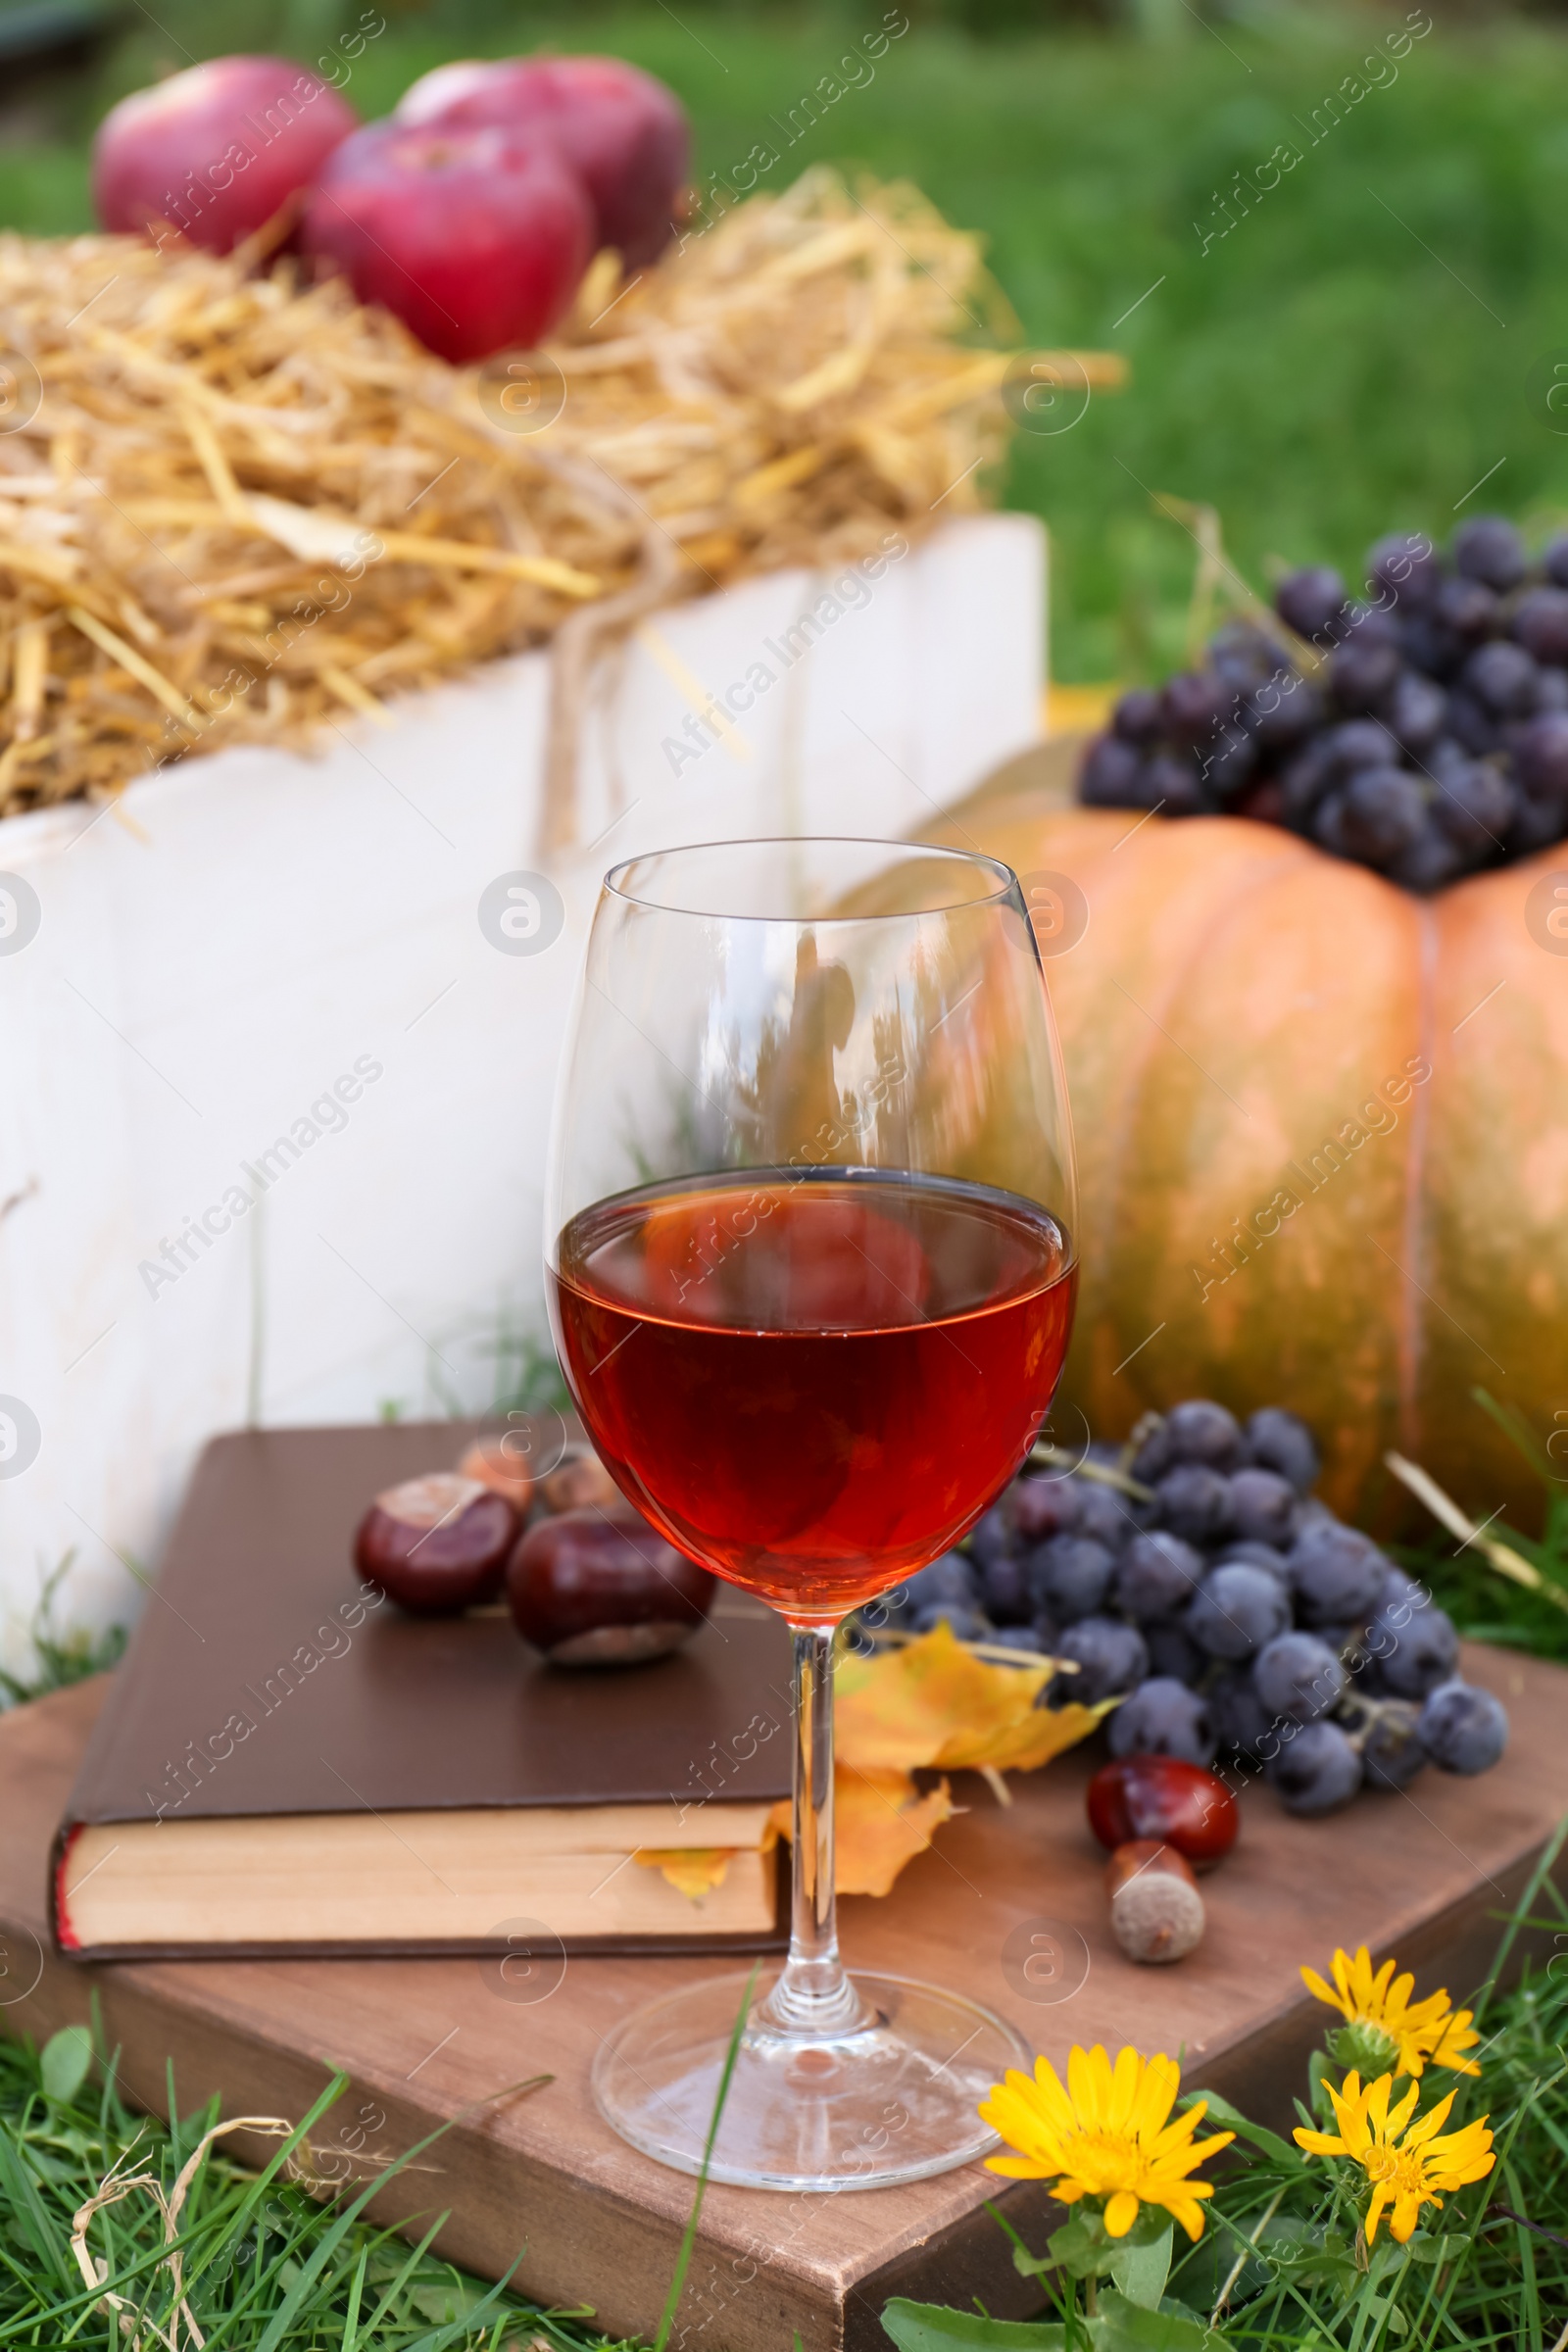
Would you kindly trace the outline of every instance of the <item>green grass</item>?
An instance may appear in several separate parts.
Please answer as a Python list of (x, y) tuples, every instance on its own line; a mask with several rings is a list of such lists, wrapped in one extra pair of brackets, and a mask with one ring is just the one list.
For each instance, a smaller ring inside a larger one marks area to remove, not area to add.
[[(1151, 513), (1150, 491), (1217, 506), (1234, 558), (1256, 582), (1272, 557), (1356, 564), (1368, 539), (1396, 525), (1446, 534), (1481, 505), (1536, 516), (1568, 506), (1568, 442), (1547, 431), (1526, 397), (1531, 365), (1568, 342), (1568, 42), (1547, 26), (1504, 18), (1447, 25), (1415, 44), (1391, 87), (1372, 89), (1229, 234), (1203, 252), (1197, 223), (1219, 225), (1213, 196), (1293, 137), (1397, 15), (1257, 9), (1253, 28), (1222, 19), (1211, 31), (1175, 8), (1176, 37), (1142, 42), (1089, 31), (978, 41), (945, 25), (917, 23), (782, 161), (777, 180), (816, 160), (914, 177), (954, 220), (986, 232), (995, 270), (1034, 342), (1119, 349), (1135, 369), (1129, 391), (1096, 399), (1076, 428), (1052, 438), (1021, 436), (1005, 496), (1047, 516), (1055, 542), (1054, 668), (1063, 678), (1142, 674), (1178, 659), (1193, 549), (1180, 527)], [(555, 42), (618, 49), (670, 79), (694, 112), (702, 176), (727, 172), (883, 13), (879, 5), (783, 17), (691, 5), (602, 12), (520, 9), (487, 4), (400, 15), (355, 65), (347, 92), (365, 114), (384, 113), (414, 74), (452, 53)], [(0, 218), (36, 230), (86, 223), (84, 142), (91, 119), (113, 94), (200, 53), (272, 42), (310, 59), (360, 13), (348, 0), (213, 6), (180, 0), (140, 15), (80, 109), (75, 139), (0, 154)]]

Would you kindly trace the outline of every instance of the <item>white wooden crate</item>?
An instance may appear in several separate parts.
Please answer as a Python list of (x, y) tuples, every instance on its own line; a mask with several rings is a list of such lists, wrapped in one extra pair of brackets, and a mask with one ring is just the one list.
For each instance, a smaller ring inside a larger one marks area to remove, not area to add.
[[(561, 935), (543, 953), (500, 953), (480, 926), (479, 901), (496, 878), (537, 867), (548, 658), (530, 654), (399, 706), (390, 731), (348, 719), (318, 758), (245, 747), (195, 760), (131, 788), (110, 811), (75, 805), (0, 823), (0, 1652), (16, 1660), (40, 1576), (74, 1548), (63, 1614), (87, 1624), (129, 1615), (135, 1595), (125, 1563), (152, 1566), (195, 1450), (213, 1431), (240, 1423), (368, 1418), (385, 1402), (490, 1401), (485, 1337), (500, 1314), (540, 1331), (541, 1188), (551, 1091), (566, 1005), (601, 875), (615, 858), (678, 841), (779, 832), (913, 833), (1038, 731), (1044, 588), (1043, 536), (1027, 517), (960, 521), (888, 567), (834, 618), (817, 574), (778, 573), (662, 614), (602, 677), (581, 749), (578, 847), (550, 863), (565, 913)], [(720, 697), (761, 661), (776, 677), (698, 759), (680, 758), (694, 689)], [(820, 633), (786, 668), (791, 627), (814, 609)], [(24, 921), (6, 936), (7, 874)]]

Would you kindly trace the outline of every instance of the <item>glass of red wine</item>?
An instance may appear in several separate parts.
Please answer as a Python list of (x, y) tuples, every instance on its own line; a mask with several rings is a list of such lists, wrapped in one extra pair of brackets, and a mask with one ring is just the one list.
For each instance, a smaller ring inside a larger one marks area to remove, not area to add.
[[(878, 2186), (947, 2171), (996, 2144), (975, 2106), (1007, 2066), (1032, 2062), (1013, 2031), (969, 1998), (892, 1976), (848, 1975), (839, 1958), (834, 1902), (832, 1680), (835, 1632), (844, 1617), (953, 1547), (1016, 1472), (1048, 1411), (1068, 1342), (1076, 1285), (1075, 1179), (1064, 1082), (1040, 958), (1017, 878), (1001, 862), (956, 851), (871, 841), (788, 839), (699, 846), (643, 856), (610, 872), (596, 912), (558, 1091), (546, 1209), (550, 1304), (558, 1349), (582, 1419), (618, 1485), (671, 1543), (785, 1616), (793, 1636), (794, 1787), (792, 1938), (783, 1971), (757, 1991), (738, 2044), (709, 2169), (713, 2180), (775, 2188)], [(636, 2147), (688, 2173), (700, 2169), (746, 1976), (702, 1980), (630, 2016), (605, 2041), (593, 2077), (601, 2112)]]

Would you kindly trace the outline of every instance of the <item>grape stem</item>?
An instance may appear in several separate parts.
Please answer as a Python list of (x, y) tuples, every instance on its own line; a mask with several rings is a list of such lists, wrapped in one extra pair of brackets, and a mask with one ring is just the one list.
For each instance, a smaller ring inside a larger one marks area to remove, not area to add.
[(1078, 1476), (1111, 1488), (1139, 1501), (1155, 1500), (1154, 1491), (1121, 1472), (1088, 1460), (1079, 1461), (1067, 1450), (1051, 1446), (1037, 1444), (1029, 1457), (1030, 1465), (1037, 1463), (1061, 1468)]

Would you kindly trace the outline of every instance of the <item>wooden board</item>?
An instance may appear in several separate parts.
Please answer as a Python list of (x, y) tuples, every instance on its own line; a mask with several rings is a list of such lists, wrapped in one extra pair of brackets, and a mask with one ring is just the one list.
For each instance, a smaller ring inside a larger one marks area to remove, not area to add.
[[(454, 2259), (495, 2276), (526, 2248), (517, 2282), (544, 2300), (593, 2304), (611, 2332), (652, 2330), (665, 2297), (692, 2183), (625, 2147), (593, 2112), (587, 2075), (602, 2036), (622, 2013), (712, 1961), (590, 1957), (511, 1987), (482, 1960), (330, 1960), (76, 1965), (43, 1950), (45, 1855), (102, 1688), (89, 1683), (0, 1720), (0, 2024), (37, 2038), (85, 2018), (96, 1986), (127, 2097), (158, 2111), (171, 2057), (182, 2112), (219, 2091), (230, 2111), (301, 2116), (333, 2066), (353, 2079), (314, 2140), (318, 2167), (351, 2177), (487, 2098), (388, 2191), (387, 2218), (452, 2209), (439, 2244)], [(849, 1961), (948, 1984), (1009, 2016), (1059, 2065), (1073, 2040), (1183, 2052), (1185, 2071), (1261, 2117), (1283, 2120), (1326, 2013), (1302, 1991), (1298, 1968), (1364, 1940), (1460, 1995), (1485, 1977), (1498, 1929), (1568, 1799), (1568, 1674), (1510, 1653), (1470, 1650), (1465, 1669), (1509, 1705), (1514, 1737), (1500, 1766), (1474, 1782), (1426, 1772), (1404, 1795), (1368, 1797), (1321, 1824), (1289, 1820), (1264, 1788), (1246, 1790), (1240, 1845), (1204, 1886), (1209, 1931), (1199, 1952), (1172, 1970), (1134, 1968), (1109, 1939), (1100, 1856), (1084, 1826), (1082, 1788), (1095, 1757), (1077, 1753), (1014, 1784), (1015, 1803), (1003, 1810), (979, 1780), (961, 1776), (956, 1790), (968, 1805), (884, 1899), (852, 1898), (841, 1909)], [(1024, 2316), (1035, 2304), (983, 2202), (1003, 2185), (978, 2165), (910, 2187), (829, 2197), (710, 2189), (674, 2338), (676, 2352), (780, 2352), (798, 2329), (808, 2352), (886, 2352), (878, 2315), (891, 2292), (987, 2305), (997, 2316)], [(1006, 2193), (1007, 2211), (1038, 2249), (1048, 2229), (1045, 2193), (1027, 2183)], [(544, 2070), (554, 2081), (512, 2100), (492, 2095)]]

